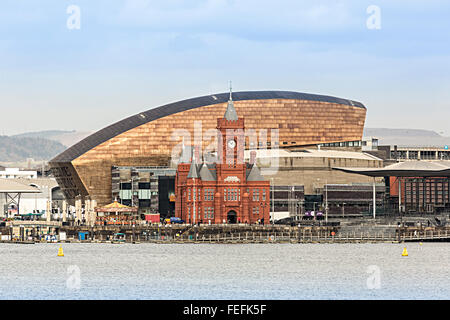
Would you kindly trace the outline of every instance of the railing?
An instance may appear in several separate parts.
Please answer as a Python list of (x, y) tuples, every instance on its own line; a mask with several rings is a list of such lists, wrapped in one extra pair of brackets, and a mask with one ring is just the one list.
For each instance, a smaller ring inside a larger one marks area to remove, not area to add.
[(198, 236), (194, 235), (185, 236), (174, 239), (182, 242), (188, 241), (199, 242), (226, 242), (231, 243), (236, 242), (255, 242), (259, 243), (282, 242), (289, 242), (298, 241), (298, 232), (276, 232), (272, 233), (258, 232), (246, 232), (244, 233), (229, 234), (223, 233), (219, 234), (199, 235)]
[(59, 221), (55, 221), (37, 220), (13, 220), (15, 221), (10, 221), (6, 222), (6, 227), (13, 226), (15, 227), (20, 226), (37, 226), (35, 225), (42, 226), (61, 226), (63, 222)]
[[(181, 233), (175, 234), (149, 233), (145, 235), (137, 233), (130, 238), (130, 234), (127, 235), (127, 241), (133, 241), (157, 243), (308, 243), (333, 242), (337, 243), (342, 242), (398, 242), (413, 241), (436, 240), (449, 240), (450, 236), (450, 231), (446, 230), (444, 231), (429, 231), (418, 234), (411, 232), (406, 233), (380, 232), (349, 232), (343, 233), (339, 232), (334, 235), (328, 231), (318, 232), (299, 231), (283, 232), (254, 232), (232, 233), (206, 234), (185, 234)], [(184, 231), (191, 231), (189, 229)]]
[(450, 240), (450, 231), (448, 230), (423, 230), (425, 231), (414, 232), (410, 231), (401, 233), (400, 238), (403, 241), (411, 241), (432, 240), (446, 240), (444, 239)]
[(189, 235), (183, 234), (166, 236), (162, 234), (150, 234), (146, 236), (141, 236), (141, 240), (153, 242), (201, 242), (208, 243), (218, 242), (222, 243), (226, 242), (230, 243), (235, 242), (256, 242), (260, 243), (265, 242), (287, 242), (298, 241), (298, 232), (277, 232), (273, 233), (255, 232), (245, 232), (233, 234), (235, 233), (206, 234), (198, 235), (194, 234)]
[(180, 242), (184, 243), (188, 242), (221, 243), (269, 243), (292, 242), (296, 243), (331, 242), (341, 242), (388, 241), (398, 241), (397, 237), (392, 233), (388, 234), (383, 232), (377, 233), (344, 233), (346, 234), (338, 233), (333, 235), (329, 232), (275, 232), (271, 233), (261, 232), (230, 233), (225, 233), (205, 235), (186, 235), (174, 236), (152, 235), (148, 237), (148, 241), (165, 242)]
[(300, 235), (299, 241), (302, 242), (354, 242), (377, 241), (375, 242), (384, 241), (397, 241), (396, 237), (393, 233), (377, 232), (373, 233), (367, 232), (347, 232), (343, 233), (339, 232), (337, 234), (333, 235), (324, 232), (322, 233), (317, 233), (305, 232)]

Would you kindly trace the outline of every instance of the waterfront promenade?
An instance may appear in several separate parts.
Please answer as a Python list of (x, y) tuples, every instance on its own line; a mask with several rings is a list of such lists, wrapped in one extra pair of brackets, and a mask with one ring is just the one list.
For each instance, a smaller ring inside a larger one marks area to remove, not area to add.
[[(401, 227), (392, 225), (368, 224), (357, 225), (339, 225), (335, 226), (311, 225), (290, 226), (282, 225), (180, 225), (152, 225), (120, 226), (60, 226), (54, 230), (53, 242), (82, 242), (105, 243), (117, 243), (121, 242), (134, 243), (148, 242), (153, 243), (345, 243), (378, 242), (396, 243), (410, 241), (450, 241), (450, 227), (438, 227), (434, 226), (428, 227)], [(17, 232), (17, 226), (16, 231), (9, 239), (1, 242), (27, 243), (48, 242), (47, 234), (40, 234), (34, 230), (25, 236), (23, 232)], [(12, 228), (0, 228), (1, 235), (11, 234)]]

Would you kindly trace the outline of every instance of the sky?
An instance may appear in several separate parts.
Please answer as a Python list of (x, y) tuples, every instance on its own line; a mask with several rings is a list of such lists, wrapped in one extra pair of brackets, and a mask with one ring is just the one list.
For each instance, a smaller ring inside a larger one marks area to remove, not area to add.
[(231, 79), (234, 91), (265, 90), (285, 90), (330, 95), (362, 102), (367, 108), (366, 127), (429, 129), (450, 136), (450, 13), (450, 1), (382, 0), (335, 1), (267, 0), (69, 0), (1, 0), (0, 8), (0, 136), (40, 130), (64, 130), (95, 131), (136, 113), (183, 99), (227, 91)]

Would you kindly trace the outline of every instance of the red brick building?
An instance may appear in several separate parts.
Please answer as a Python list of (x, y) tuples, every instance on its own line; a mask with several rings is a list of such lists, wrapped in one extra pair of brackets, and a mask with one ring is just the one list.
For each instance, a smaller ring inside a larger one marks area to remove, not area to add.
[(260, 171), (254, 162), (254, 153), (249, 163), (244, 163), (244, 118), (238, 118), (230, 92), (230, 96), (224, 118), (217, 118), (217, 128), (219, 133), (217, 138), (218, 146), (217, 161), (213, 163), (207, 163), (194, 156), (188, 161), (181, 160), (178, 165), (175, 183), (175, 194), (176, 198), (175, 215), (188, 223), (209, 223), (213, 224), (228, 223), (270, 223), (270, 183), (261, 176)]

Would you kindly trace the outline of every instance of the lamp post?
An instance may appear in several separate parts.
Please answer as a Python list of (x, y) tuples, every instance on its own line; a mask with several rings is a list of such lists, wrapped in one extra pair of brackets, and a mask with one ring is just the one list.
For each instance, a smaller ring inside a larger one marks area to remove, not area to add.
[[(136, 179), (136, 177), (133, 178), (132, 176), (131, 181), (131, 206), (134, 207), (134, 182)], [(139, 179), (138, 177), (137, 179)]]
[(196, 208), (195, 203), (197, 195), (196, 196), (195, 181), (195, 177), (193, 180), (193, 218), (192, 222), (193, 220), (193, 225), (195, 225), (196, 212)]
[(373, 218), (375, 221), (376, 217), (376, 179), (377, 178), (373, 177)]
[(325, 208), (325, 215), (326, 213), (325, 217), (326, 223), (328, 222), (328, 203), (327, 188), (327, 180), (325, 180), (325, 196), (326, 200), (324, 201), (326, 201)]
[[(272, 212), (273, 216), (275, 212), (274, 209), (274, 200), (275, 202), (274, 193), (274, 185), (273, 178), (271, 178), (272, 190)], [(274, 222), (274, 217), (272, 217), (272, 221)]]
[[(133, 207), (135, 206), (134, 195), (135, 197), (134, 185), (134, 181), (139, 181), (139, 177), (132, 177), (131, 180), (131, 192), (132, 190), (131, 197), (131, 207)], [(136, 220), (134, 219), (139, 217), (133, 217), (133, 211), (131, 214), (132, 220)], [(139, 212), (139, 208), (138, 211), (136, 212), (137, 216)], [(139, 200), (138, 203), (137, 207), (139, 207)], [(139, 191), (139, 187), (138, 185), (138, 189)]]
[[(401, 181), (400, 177), (397, 177), (398, 181), (398, 197), (399, 209), (398, 207), (401, 224), (402, 226), (403, 224), (402, 207), (402, 196)], [(423, 185), (424, 195), (423, 197), (425, 202), (426, 196), (425, 198), (426, 182), (426, 178), (423, 178), (424, 183)]]
[(304, 209), (305, 201), (303, 200), (299, 200), (299, 220), (302, 218), (300, 217), (304, 215)]

